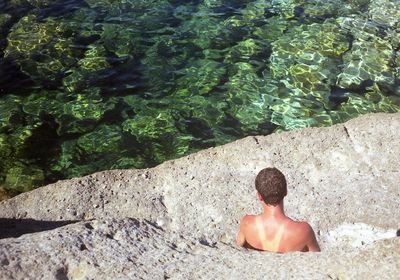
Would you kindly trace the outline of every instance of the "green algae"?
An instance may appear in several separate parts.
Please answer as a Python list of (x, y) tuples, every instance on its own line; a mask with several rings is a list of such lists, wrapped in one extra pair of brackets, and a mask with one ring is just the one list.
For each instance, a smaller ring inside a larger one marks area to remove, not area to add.
[[(10, 79), (14, 85), (0, 84), (0, 105), (0, 184), (15, 192), (25, 191), (54, 180), (79, 176), (106, 169), (147, 167), (209, 147), (226, 143), (248, 135), (262, 134), (313, 126), (328, 126), (370, 112), (400, 112), (400, 61), (399, 2), (392, 0), (327, 0), (285, 0), (249, 0), (245, 1), (219, 0), (191, 1), (145, 0), (89, 0), (66, 3), (59, 1), (14, 0), (7, 3), (5, 12), (0, 15), (0, 29), (7, 43), (0, 46), (4, 53), (4, 63), (0, 65), (0, 70), (14, 69), (17, 79), (25, 79), (24, 83)], [(66, 8), (62, 15), (57, 10), (61, 8)], [(20, 16), (16, 10), (24, 7)]]

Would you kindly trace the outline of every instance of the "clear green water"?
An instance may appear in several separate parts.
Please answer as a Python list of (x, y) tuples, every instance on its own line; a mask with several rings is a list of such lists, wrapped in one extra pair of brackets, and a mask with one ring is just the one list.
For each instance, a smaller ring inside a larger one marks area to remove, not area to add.
[(79, 176), (106, 169), (147, 167), (209, 147), (223, 144), (248, 135), (263, 134), (312, 126), (328, 126), (370, 112), (400, 112), (400, 2), (396, 0), (309, 0), (254, 1), (222, 0), (187, 1), (159, 0), (85, 0), (56, 1), (48, 0), (0, 0), (0, 185), (7, 189), (21, 192), (60, 179)]

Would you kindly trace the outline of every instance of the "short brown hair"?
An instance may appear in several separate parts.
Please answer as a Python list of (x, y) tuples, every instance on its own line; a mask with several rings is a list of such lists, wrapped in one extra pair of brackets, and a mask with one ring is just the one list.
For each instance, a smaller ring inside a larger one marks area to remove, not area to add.
[(280, 203), (287, 194), (287, 185), (285, 177), (277, 168), (265, 168), (259, 172), (255, 180), (255, 185), (257, 190), (260, 194), (266, 204), (276, 204)]

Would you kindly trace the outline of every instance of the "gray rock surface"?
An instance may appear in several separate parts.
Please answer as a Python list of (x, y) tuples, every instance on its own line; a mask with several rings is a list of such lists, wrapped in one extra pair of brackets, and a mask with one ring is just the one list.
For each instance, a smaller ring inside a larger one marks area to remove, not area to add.
[[(400, 238), (396, 238), (396, 230), (400, 228), (400, 188), (398, 184), (400, 180), (400, 113), (367, 115), (329, 128), (313, 128), (264, 136), (250, 137), (222, 146), (206, 150), (144, 170), (115, 170), (96, 173), (82, 178), (61, 181), (18, 196), (0, 203), (0, 231), (5, 238), (0, 240), (0, 279), (219, 279), (283, 279), (294, 278), (317, 279), (397, 279), (400, 272)], [(309, 221), (315, 230), (322, 249), (322, 253), (299, 253), (279, 254), (251, 251), (236, 247), (233, 242), (240, 218), (247, 213), (256, 213), (261, 209), (256, 201), (253, 181), (258, 171), (266, 166), (276, 166), (288, 176), (288, 195), (285, 201), (287, 214), (296, 219)]]

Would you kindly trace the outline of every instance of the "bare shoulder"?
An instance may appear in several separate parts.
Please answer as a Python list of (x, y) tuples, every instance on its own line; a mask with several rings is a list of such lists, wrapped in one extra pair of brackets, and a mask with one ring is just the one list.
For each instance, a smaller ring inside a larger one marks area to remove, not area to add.
[(298, 236), (302, 236), (305, 238), (307, 238), (311, 236), (314, 236), (314, 232), (311, 226), (307, 222), (303, 221), (294, 221), (294, 224), (293, 229), (296, 233)]
[(242, 226), (246, 226), (252, 223), (253, 223), (254, 220), (256, 216), (252, 215), (246, 215), (241, 219), (240, 224)]
[(299, 225), (299, 231), (300, 229), (299, 235), (303, 237), (300, 239), (302, 239), (306, 246), (303, 250), (306, 251), (316, 252), (320, 252), (320, 248), (314, 231), (312, 227), (306, 222), (300, 222)]
[(236, 244), (239, 246), (244, 246), (246, 242), (246, 237), (248, 230), (252, 223), (253, 217), (252, 215), (246, 215), (241, 219), (239, 229), (236, 240)]
[(300, 228), (306, 232), (308, 232), (312, 231), (312, 228), (308, 222), (303, 221), (299, 221), (297, 222), (299, 227)]
[(298, 223), (302, 224), (301, 225), (302, 229), (303, 230), (307, 233), (312, 233), (314, 232), (311, 226), (308, 222), (302, 221)]

